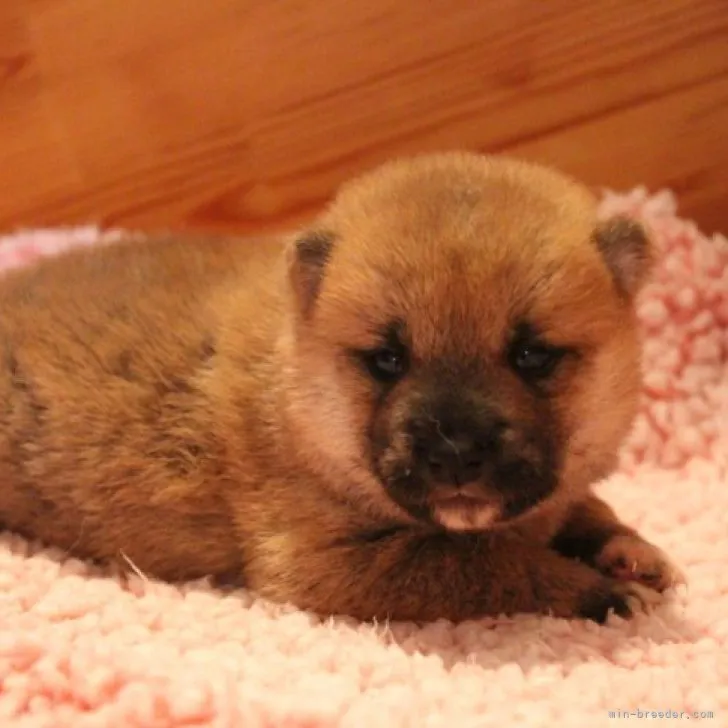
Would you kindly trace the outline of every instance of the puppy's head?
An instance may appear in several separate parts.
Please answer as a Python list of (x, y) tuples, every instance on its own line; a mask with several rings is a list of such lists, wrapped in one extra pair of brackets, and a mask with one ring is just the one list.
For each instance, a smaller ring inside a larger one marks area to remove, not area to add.
[(393, 162), (345, 186), (315, 226), (292, 242), (289, 261), (294, 313), (290, 335), (291, 411), (311, 463), (327, 474), (328, 486), (375, 511), (456, 530), (482, 529), (519, 518), (557, 494), (577, 494), (613, 469), (618, 448), (634, 417), (640, 382), (639, 357), (633, 303), (649, 269), (651, 257), (647, 236), (636, 223), (620, 219), (598, 222), (595, 201), (584, 188), (556, 172), (517, 161), (464, 154), (444, 154)]

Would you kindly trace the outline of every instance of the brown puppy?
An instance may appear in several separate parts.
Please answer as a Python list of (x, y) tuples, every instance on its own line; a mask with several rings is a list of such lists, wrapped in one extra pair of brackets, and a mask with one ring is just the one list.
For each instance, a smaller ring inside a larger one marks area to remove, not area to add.
[(422, 620), (527, 611), (604, 620), (611, 609), (627, 616), (638, 602), (669, 586), (678, 574), (661, 552), (620, 522), (589, 486), (610, 473), (635, 412), (639, 386), (639, 350), (632, 302), (649, 271), (652, 251), (641, 227), (624, 220), (598, 223), (593, 199), (581, 186), (553, 171), (511, 160), (467, 154), (443, 154), (393, 162), (347, 185), (313, 227), (290, 240), (155, 240), (77, 251), (10, 275), (0, 283), (0, 523), (85, 557), (108, 561), (124, 555), (148, 575), (175, 580), (211, 575), (245, 584), (265, 596), (329, 615)]

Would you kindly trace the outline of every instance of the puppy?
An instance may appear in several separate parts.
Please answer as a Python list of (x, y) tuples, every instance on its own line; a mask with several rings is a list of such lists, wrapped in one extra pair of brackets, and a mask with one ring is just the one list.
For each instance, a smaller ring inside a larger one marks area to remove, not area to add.
[(664, 554), (623, 523), (589, 488), (614, 470), (617, 452), (633, 421), (640, 387), (639, 348), (633, 301), (649, 275), (653, 251), (643, 228), (625, 219), (597, 220), (595, 200), (582, 186), (555, 171), (511, 159), (450, 153), (395, 160), (343, 186), (326, 212), (298, 236), (255, 241), (164, 238), (79, 250), (8, 275), (0, 284), (0, 521), (8, 528), (101, 563), (126, 558), (148, 575), (172, 581), (211, 576), (323, 615), (348, 615), (359, 619), (453, 620), (524, 611), (604, 621), (612, 610), (627, 618), (680, 577)]

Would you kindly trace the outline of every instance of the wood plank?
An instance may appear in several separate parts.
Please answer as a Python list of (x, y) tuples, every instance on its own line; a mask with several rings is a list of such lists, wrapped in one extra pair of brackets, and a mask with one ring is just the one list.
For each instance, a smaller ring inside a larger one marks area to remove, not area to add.
[[(15, 210), (44, 205), (46, 201), (66, 192), (76, 190), (80, 179), (76, 173), (74, 162), (63, 142), (63, 135), (48, 113), (42, 80), (28, 29), (19, 7), (11, 3), (0, 3), (0, 191), (0, 220), (5, 211), (12, 215)], [(44, 167), (53, 172), (43, 174)]]
[[(728, 4), (723, 0), (614, 0), (608, 3), (530, 2), (523, 0), (372, 0), (366, 3), (296, 0), (175, 0), (174, 13), (163, 0), (19, 0), (17, 4), (0, 3), (0, 59), (23, 58), (22, 72), (0, 73), (0, 185), (11, 192), (0, 196), (0, 227), (88, 222), (139, 227), (185, 227), (247, 231), (286, 227), (312, 216), (342, 180), (393, 155), (456, 147), (513, 153), (555, 164), (595, 185), (623, 189), (642, 183), (655, 190), (669, 185), (679, 194), (682, 212), (708, 229), (728, 230), (728, 134)], [(5, 60), (0, 68), (17, 67), (17, 61)]]

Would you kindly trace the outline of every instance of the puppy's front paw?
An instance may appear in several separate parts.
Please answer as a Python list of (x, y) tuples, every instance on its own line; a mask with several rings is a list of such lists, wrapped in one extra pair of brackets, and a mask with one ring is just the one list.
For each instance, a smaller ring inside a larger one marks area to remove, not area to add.
[(662, 550), (635, 534), (620, 534), (611, 538), (596, 556), (594, 564), (602, 573), (621, 581), (638, 582), (658, 592), (662, 592), (671, 587), (686, 583), (685, 576), (679, 568), (675, 566)]
[(610, 613), (628, 619), (641, 612), (646, 612), (660, 601), (660, 596), (657, 592), (635, 581), (616, 581), (606, 578), (599, 586), (585, 597), (581, 605), (579, 616), (601, 624), (605, 623)]

